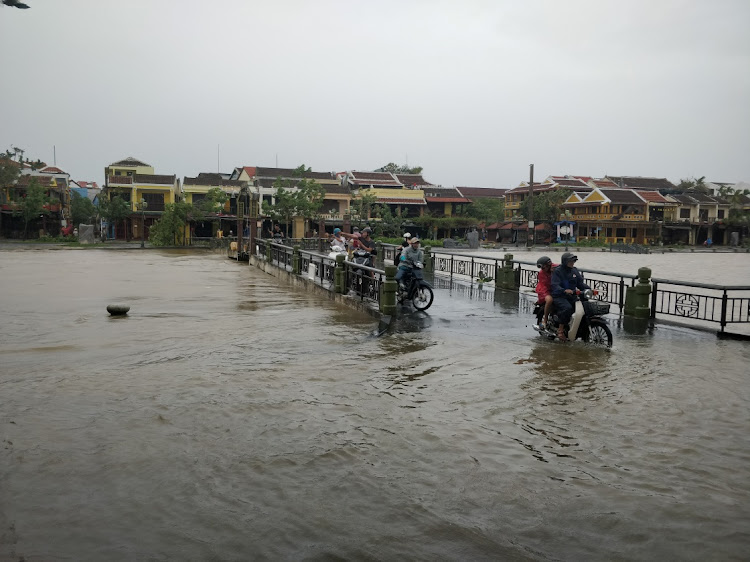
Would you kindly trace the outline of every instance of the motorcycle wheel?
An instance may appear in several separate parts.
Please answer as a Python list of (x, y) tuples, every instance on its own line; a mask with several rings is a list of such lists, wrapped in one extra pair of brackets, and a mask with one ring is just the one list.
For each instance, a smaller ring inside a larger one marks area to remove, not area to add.
[(416, 309), (422, 311), (428, 309), (431, 305), (433, 301), (434, 296), (431, 288), (425, 286), (421, 286), (417, 288), (417, 289), (413, 297), (412, 302)]
[(613, 343), (613, 337), (610, 328), (605, 323), (599, 322), (592, 322), (589, 328), (589, 332), (583, 337), (584, 342), (599, 346), (611, 347)]

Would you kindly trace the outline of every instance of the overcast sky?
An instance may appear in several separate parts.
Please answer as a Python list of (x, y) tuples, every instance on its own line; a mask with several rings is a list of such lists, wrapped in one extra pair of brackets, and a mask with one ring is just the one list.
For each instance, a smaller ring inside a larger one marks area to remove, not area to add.
[(750, 1), (593, 0), (315, 1), (187, 0), (23, 0), (32, 7), (26, 11), (0, 5), (1, 84), (0, 89), (0, 151), (18, 145), (30, 158), (54, 162), (78, 180), (104, 182), (104, 166), (130, 155), (153, 165), (156, 173), (189, 176), (242, 166), (295, 167), (303, 163), (316, 171), (371, 170), (390, 162), (423, 167), (426, 180), (446, 186), (512, 187), (529, 178), (529, 164), (535, 164), (535, 181), (550, 175), (631, 175), (665, 177), (671, 180), (704, 176), (710, 181), (750, 181)]

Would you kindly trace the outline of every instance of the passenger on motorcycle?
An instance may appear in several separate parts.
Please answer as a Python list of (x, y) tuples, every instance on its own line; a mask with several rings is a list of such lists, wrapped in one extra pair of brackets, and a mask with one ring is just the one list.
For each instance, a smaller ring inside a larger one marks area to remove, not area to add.
[(566, 252), (561, 257), (561, 265), (553, 270), (551, 278), (551, 292), (559, 323), (558, 334), (558, 338), (562, 340), (566, 340), (564, 325), (569, 322), (574, 309), (575, 295), (576, 289), (583, 290), (591, 288), (585, 282), (583, 276), (575, 266), (575, 264), (578, 258), (574, 254)]
[(330, 240), (332, 250), (340, 252), (346, 252), (346, 241), (343, 236), (340, 228), (334, 228), (333, 234)]
[(558, 266), (558, 264), (554, 264), (548, 256), (542, 256), (537, 261), (537, 267), (541, 269), (538, 274), (538, 281), (535, 290), (537, 294), (539, 303), (544, 302), (544, 313), (542, 323), (539, 328), (545, 329), (549, 315), (553, 305), (553, 298), (551, 294), (551, 280), (552, 270)]
[(394, 255), (394, 265), (399, 265), (400, 257), (401, 253), (409, 246), (409, 240), (412, 236), (410, 232), (403, 233), (403, 240), (400, 247), (396, 248)]
[(402, 251), (400, 259), (400, 263), (395, 278), (402, 290), (406, 288), (402, 281), (404, 275), (411, 272), (415, 263), (422, 263), (424, 260), (424, 253), (420, 247), (420, 242), (418, 238), (414, 237), (409, 240), (409, 246)]

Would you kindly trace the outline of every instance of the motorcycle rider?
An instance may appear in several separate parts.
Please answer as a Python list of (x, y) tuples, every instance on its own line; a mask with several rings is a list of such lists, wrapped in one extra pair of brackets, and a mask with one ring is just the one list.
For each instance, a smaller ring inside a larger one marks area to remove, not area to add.
[(566, 252), (561, 257), (561, 264), (553, 270), (551, 278), (551, 292), (559, 323), (557, 338), (563, 341), (567, 340), (565, 333), (565, 326), (569, 321), (574, 310), (575, 294), (576, 289), (583, 290), (591, 288), (585, 282), (583, 276), (575, 266), (575, 264), (578, 259), (576, 255)]
[(400, 263), (395, 278), (402, 290), (405, 290), (406, 288), (402, 281), (404, 275), (411, 272), (415, 263), (423, 263), (424, 257), (424, 253), (420, 247), (420, 239), (413, 237), (408, 241), (410, 245), (401, 252)]
[(370, 256), (367, 265), (371, 267), (373, 266), (373, 257), (376, 253), (376, 246), (375, 241), (371, 238), (372, 231), (370, 227), (365, 227), (361, 232), (355, 243), (355, 249), (361, 249), (369, 252)]
[(537, 294), (539, 303), (545, 302), (543, 319), (540, 328), (544, 329), (548, 323), (548, 319), (553, 303), (553, 298), (551, 294), (551, 279), (552, 271), (560, 264), (554, 264), (549, 256), (542, 256), (537, 261), (537, 266), (540, 270), (538, 274), (538, 281), (535, 290)]

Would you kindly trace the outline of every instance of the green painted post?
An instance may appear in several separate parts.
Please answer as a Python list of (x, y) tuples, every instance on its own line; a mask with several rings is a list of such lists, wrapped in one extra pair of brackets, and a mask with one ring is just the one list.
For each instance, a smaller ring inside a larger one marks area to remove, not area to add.
[(646, 319), (650, 318), (650, 296), (652, 288), (650, 280), (652, 272), (650, 268), (644, 267), (638, 269), (638, 282), (635, 286), (627, 288), (624, 310), (625, 315), (640, 319)]
[(293, 248), (292, 265), (293, 273), (299, 276), (300, 272), (300, 266), (301, 262), (300, 247), (299, 245), (294, 245)]
[(433, 262), (431, 252), (431, 247), (427, 245), (424, 249), (424, 271), (429, 272), (433, 272)]
[(496, 273), (496, 286), (506, 290), (512, 290), (516, 289), (515, 273), (513, 269), (513, 254), (504, 254), (504, 262), (502, 266), (498, 266)]
[(344, 267), (345, 255), (336, 255), (336, 263), (334, 273), (334, 292), (341, 294), (345, 293), (345, 274)]
[(397, 283), (395, 280), (395, 275), (397, 271), (397, 267), (394, 265), (388, 265), (384, 267), (386, 279), (381, 288), (380, 312), (385, 315), (394, 315), (397, 309), (396, 304)]

